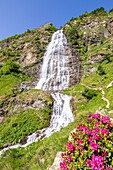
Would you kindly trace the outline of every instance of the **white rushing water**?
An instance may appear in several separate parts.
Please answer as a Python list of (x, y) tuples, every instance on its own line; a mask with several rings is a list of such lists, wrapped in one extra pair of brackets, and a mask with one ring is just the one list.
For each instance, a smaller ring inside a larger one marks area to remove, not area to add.
[(48, 46), (47, 47), (46, 53), (45, 53), (42, 67), (40, 79), (36, 87), (37, 89), (50, 90), (56, 91), (57, 90), (62, 90), (68, 87), (69, 83), (69, 78), (68, 61), (68, 57), (66, 54), (66, 50), (67, 40), (62, 30), (58, 30), (53, 34), (52, 39)]
[(53, 34), (52, 39), (48, 46), (47, 47), (46, 52), (44, 55), (44, 57), (41, 72), (40, 79), (36, 87), (36, 89), (42, 89), (46, 91), (52, 91), (52, 93), (51, 94), (54, 100), (53, 111), (50, 122), (50, 126), (41, 130), (37, 130), (36, 132), (29, 136), (28, 137), (26, 144), (23, 145), (19, 144), (7, 147), (0, 151), (0, 156), (5, 150), (21, 147), (25, 147), (34, 142), (38, 141), (39, 139), (43, 139), (46, 137), (48, 137), (53, 133), (68, 125), (70, 122), (74, 121), (74, 118), (72, 112), (70, 108), (70, 101), (71, 97), (67, 95), (59, 93), (58, 91), (61, 90), (66, 89), (69, 85), (69, 77), (70, 77), (69, 73), (68, 64), (69, 60), (67, 54), (66, 56), (67, 40), (62, 30), (58, 30)]

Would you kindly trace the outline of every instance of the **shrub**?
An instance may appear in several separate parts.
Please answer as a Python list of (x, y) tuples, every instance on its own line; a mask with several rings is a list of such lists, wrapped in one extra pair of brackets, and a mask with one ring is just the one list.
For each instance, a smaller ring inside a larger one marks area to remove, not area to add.
[(85, 89), (83, 93), (82, 94), (83, 96), (89, 100), (90, 100), (95, 96), (97, 96), (97, 92), (95, 90), (89, 89)]
[(76, 128), (76, 132), (72, 132), (71, 134), (72, 140), (68, 142), (66, 146), (66, 150), (62, 155), (63, 160), (60, 164), (60, 169), (63, 170), (86, 170), (90, 169), (95, 170), (113, 170), (113, 124), (108, 116), (101, 116), (101, 115), (97, 113), (98, 114), (89, 114), (85, 122), (81, 124)]
[(53, 33), (53, 32), (57, 31), (57, 28), (55, 26), (51, 25), (49, 25), (45, 30), (49, 31)]
[(77, 27), (73, 26), (72, 26), (68, 33), (68, 37), (71, 39), (77, 37), (78, 35)]
[(18, 64), (15, 62), (11, 60), (8, 60), (0, 69), (0, 75), (7, 75), (13, 73), (20, 73), (19, 67), (20, 68), (19, 64)]
[(103, 15), (101, 14), (107, 14), (107, 13), (103, 7), (99, 7), (101, 8), (98, 8), (90, 13), (97, 15), (95, 14), (101, 15), (99, 14)]

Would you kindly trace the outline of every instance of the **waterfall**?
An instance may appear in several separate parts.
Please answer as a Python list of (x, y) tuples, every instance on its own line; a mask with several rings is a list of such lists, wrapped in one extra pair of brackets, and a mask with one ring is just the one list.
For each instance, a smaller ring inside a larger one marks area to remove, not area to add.
[(50, 126), (41, 130), (38, 130), (28, 137), (26, 144), (22, 145), (18, 144), (4, 148), (1, 152), (0, 150), (0, 155), (5, 151), (9, 149), (21, 147), (25, 147), (34, 142), (38, 141), (39, 139), (43, 139), (46, 137), (48, 137), (53, 133), (68, 125), (70, 122), (74, 121), (74, 118), (72, 112), (70, 108), (70, 101), (71, 97), (65, 94), (60, 93), (61, 90), (68, 88), (70, 79), (69, 62), (68, 50), (69, 50), (67, 46), (67, 40), (64, 34), (63, 35), (63, 30), (57, 30), (53, 35), (51, 41), (47, 47), (44, 55), (43, 62), (41, 70), (40, 80), (35, 88), (40, 89), (51, 92), (51, 94), (54, 100), (53, 109), (53, 111), (50, 122)]
[(53, 34), (52, 39), (48, 46), (47, 47), (45, 55), (44, 53), (44, 58), (42, 67), (40, 79), (36, 87), (37, 89), (41, 89), (49, 91), (50, 90), (56, 91), (58, 90), (62, 90), (68, 87), (69, 83), (69, 77), (68, 60), (68, 55), (66, 55), (67, 41), (67, 40), (64, 34), (63, 35), (63, 30), (58, 30)]
[[(42, 89), (43, 90), (52, 92), (51, 94), (54, 100), (53, 111), (50, 122), (50, 126), (44, 129), (40, 130), (39, 130), (28, 137), (27, 143), (31, 143), (40, 139), (45, 139), (43, 138), (48, 137), (53, 133), (68, 125), (70, 122), (74, 121), (74, 118), (72, 112), (70, 108), (70, 101), (71, 97), (65, 94), (63, 94), (57, 91), (59, 91), (65, 89), (69, 86), (69, 76), (70, 78), (69, 69), (69, 56), (66, 54), (67, 50), (67, 40), (64, 34), (63, 35), (63, 30), (57, 30), (53, 35), (51, 41), (47, 47), (44, 55), (40, 78), (38, 83), (36, 87), (34, 88), (38, 89)], [(37, 136), (38, 133), (38, 138)]]

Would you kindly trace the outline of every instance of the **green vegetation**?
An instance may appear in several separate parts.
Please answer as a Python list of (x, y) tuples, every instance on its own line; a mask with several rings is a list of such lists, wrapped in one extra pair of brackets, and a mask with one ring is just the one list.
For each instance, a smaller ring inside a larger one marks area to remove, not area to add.
[[(55, 133), (50, 137), (32, 144), (25, 148), (20, 148), (7, 151), (2, 156), (0, 160), (0, 170), (44, 170), (51, 166), (58, 151), (63, 151), (68, 140), (69, 133), (83, 120), (84, 120), (89, 112), (99, 112), (103, 114), (107, 114), (113, 118), (113, 86), (109, 88), (106, 88), (111, 81), (113, 81), (113, 42), (112, 27), (113, 9), (108, 14), (102, 7), (91, 12), (86, 12), (78, 18), (73, 18), (68, 22), (62, 28), (69, 42), (71, 42), (73, 49), (76, 49), (80, 54), (82, 70), (82, 77), (80, 83), (73, 86), (63, 91), (70, 96), (72, 96), (71, 105), (76, 120), (60, 131)], [(46, 25), (34, 30), (28, 30), (23, 34), (10, 37), (0, 42), (0, 109), (7, 110), (7, 114), (0, 114), (6, 116), (0, 127), (0, 144), (1, 148), (5, 144), (16, 143), (19, 141), (24, 142), (27, 136), (37, 130), (49, 125), (49, 123), (51, 112), (51, 107), (53, 103), (51, 96), (47, 93), (36, 89), (27, 90), (27, 88), (22, 91), (19, 88), (20, 84), (25, 82), (26, 87), (29, 80), (31, 84), (36, 79), (37, 69), (42, 61), (42, 57), (45, 51), (46, 46), (50, 41), (52, 34), (57, 30), (56, 27), (51, 24)], [(102, 99), (102, 88), (105, 92), (104, 97), (110, 101), (110, 107), (106, 108), (107, 103)], [(26, 65), (26, 61), (29, 57), (29, 52), (33, 58), (33, 62)], [(34, 102), (38, 108), (33, 107)], [(26, 75), (27, 73), (30, 77)]]
[(18, 64), (15, 62), (11, 60), (9, 60), (3, 64), (0, 68), (0, 96), (6, 96), (10, 95), (9, 96), (13, 94), (16, 87), (17, 89), (18, 87), (19, 86), (21, 82), (26, 81), (31, 79), (21, 71), (20, 72), (20, 68), (19, 64)]
[(14, 74), (18, 74), (22, 71), (19, 70), (20, 67), (18, 63), (17, 65), (17, 63), (12, 61), (13, 60), (8, 60), (0, 69), (0, 75), (7, 75), (12, 73)]
[(57, 152), (62, 150), (67, 142), (68, 140), (69, 133), (78, 123), (79, 122), (85, 118), (87, 116), (84, 114), (82, 115), (76, 116), (76, 120), (75, 122), (70, 124), (59, 132), (57, 132), (50, 136), (50, 137), (38, 142), (32, 144), (25, 148), (21, 148), (10, 150), (4, 153), (4, 154), (0, 162), (0, 168), (5, 170), (6, 169), (10, 170), (14, 169), (18, 170), (23, 169), (37, 170), (47, 169), (52, 163)]
[(45, 30), (50, 32), (53, 33), (58, 30), (57, 29), (57, 28), (51, 24), (51, 25), (48, 26)]
[(16, 114), (10, 117), (7, 117), (3, 123), (0, 127), (0, 134), (1, 132), (0, 141), (0, 147), (7, 143), (16, 143), (20, 140), (23, 140), (24, 138), (37, 130), (47, 127), (49, 124), (51, 110), (48, 108), (44, 108), (46, 109), (40, 110), (28, 109), (22, 113)]
[(86, 99), (90, 100), (95, 96), (97, 96), (97, 92), (95, 90), (89, 89), (85, 89), (83, 93), (82, 94)]

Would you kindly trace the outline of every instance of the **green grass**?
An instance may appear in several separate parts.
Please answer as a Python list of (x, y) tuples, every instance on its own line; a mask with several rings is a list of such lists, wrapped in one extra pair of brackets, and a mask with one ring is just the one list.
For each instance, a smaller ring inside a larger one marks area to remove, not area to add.
[(29, 80), (28, 76), (27, 76), (23, 74), (16, 75), (12, 74), (8, 74), (10, 75), (2, 75), (0, 78), (0, 96), (9, 96), (13, 94), (15, 89), (17, 89), (19, 84), (23, 81), (28, 80)]
[(32, 133), (37, 130), (47, 127), (49, 124), (51, 110), (52, 109), (46, 108), (42, 110), (27, 109), (25, 112), (13, 115), (14, 116), (7, 117), (0, 127), (0, 146), (2, 146), (6, 143), (16, 143), (20, 140), (24, 139), (24, 138)]
[(50, 136), (50, 137), (38, 142), (32, 144), (25, 148), (21, 148), (10, 150), (4, 153), (3, 157), (1, 158), (0, 165), (0, 169), (5, 170), (44, 170), (48, 168), (53, 162), (57, 152), (59, 151), (63, 151), (68, 140), (68, 138), (70, 131), (74, 129), (74, 128), (80, 121), (84, 120), (86, 115), (84, 114), (83, 114), (79, 116), (76, 116), (75, 122), (71, 123), (66, 127), (64, 128), (59, 132), (57, 132)]
[(105, 96), (110, 102), (110, 109), (108, 110), (113, 110), (113, 85), (112, 87), (105, 89)]
[(65, 90), (64, 89), (64, 93), (65, 93), (72, 96), (76, 96), (78, 98), (83, 98), (82, 93), (84, 91), (85, 87), (80, 84), (76, 84), (76, 85), (69, 88)]
[(100, 92), (98, 92), (98, 95), (94, 97), (90, 100), (87, 102), (80, 102), (76, 103), (76, 104), (78, 108), (78, 110), (73, 112), (76, 114), (85, 113), (92, 112), (90, 113), (95, 113), (99, 108), (104, 109), (105, 109), (106, 104), (107, 103), (100, 98), (102, 97)]
[(87, 85), (91, 86), (95, 85), (97, 87), (106, 87), (110, 82), (111, 81), (113, 80), (112, 78), (113, 76), (113, 70), (110, 68), (113, 68), (113, 62), (106, 63), (108, 62), (105, 60), (100, 64), (101, 63), (96, 64), (96, 68), (97, 67), (100, 65), (104, 68), (105, 74), (103, 75), (99, 75), (96, 71), (87, 75), (83, 78), (81, 82)]

